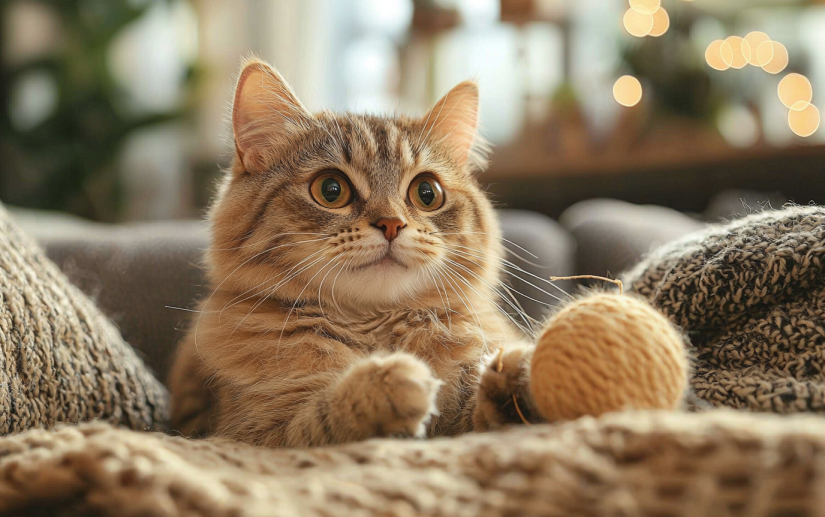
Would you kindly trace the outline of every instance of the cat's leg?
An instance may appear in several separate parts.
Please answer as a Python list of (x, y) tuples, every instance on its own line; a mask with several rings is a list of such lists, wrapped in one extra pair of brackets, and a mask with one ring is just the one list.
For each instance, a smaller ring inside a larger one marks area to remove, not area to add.
[(473, 426), (476, 431), (481, 431), (495, 429), (508, 424), (521, 423), (525, 420), (531, 423), (542, 421), (535, 408), (535, 404), (530, 391), (530, 368), (534, 347), (526, 344), (515, 344), (501, 350), (493, 356), (482, 372), (476, 395), (475, 406), (473, 412)]
[(424, 437), (429, 420), (437, 414), (436, 397), (442, 382), (435, 378), (427, 365), (417, 357), (404, 353), (396, 353), (388, 355), (367, 357), (356, 362), (325, 389), (311, 396), (305, 405), (288, 424), (285, 431), (285, 446), (311, 446), (349, 442), (384, 436), (399, 437)]
[(197, 352), (192, 334), (188, 335), (180, 344), (170, 371), (167, 382), (170, 394), (170, 428), (188, 437), (203, 437), (211, 432), (210, 424), (215, 408), (216, 398), (214, 392), (207, 385), (208, 379), (204, 364)]

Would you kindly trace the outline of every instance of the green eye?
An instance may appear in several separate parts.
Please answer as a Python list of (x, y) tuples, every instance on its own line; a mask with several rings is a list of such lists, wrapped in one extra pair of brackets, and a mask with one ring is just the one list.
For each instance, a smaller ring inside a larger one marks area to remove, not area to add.
[(340, 208), (348, 204), (352, 199), (352, 192), (348, 182), (340, 171), (331, 171), (322, 174), (315, 178), (310, 187), (310, 191), (315, 201), (324, 207), (333, 209)]
[(432, 211), (441, 207), (444, 202), (444, 192), (439, 182), (433, 177), (427, 174), (423, 174), (415, 178), (410, 185), (409, 192), (410, 201), (419, 209), (423, 211)]

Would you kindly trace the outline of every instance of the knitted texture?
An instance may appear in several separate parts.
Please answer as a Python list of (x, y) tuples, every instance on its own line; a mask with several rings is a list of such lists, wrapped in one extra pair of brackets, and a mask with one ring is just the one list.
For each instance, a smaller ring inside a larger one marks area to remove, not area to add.
[(788, 413), (808, 411), (825, 412), (825, 275), (825, 207), (788, 207), (782, 210), (758, 213), (724, 226), (717, 226), (666, 246), (655, 252), (627, 275), (624, 280), (637, 293), (647, 299), (688, 334), (695, 359), (694, 373), (691, 383), (697, 397), (715, 405), (761, 411)]
[(548, 421), (571, 420), (587, 415), (598, 416), (608, 412), (636, 409), (675, 409), (681, 404), (687, 384), (687, 359), (682, 340), (669, 321), (645, 301), (631, 296), (606, 293), (597, 293), (572, 302), (548, 321), (538, 341), (531, 365), (531, 391), (538, 410)]
[(625, 413), (555, 425), (525, 426), (498, 433), (469, 434), (455, 438), (426, 440), (375, 440), (343, 446), (300, 450), (266, 449), (220, 440), (193, 441), (154, 433), (134, 433), (96, 424), (65, 428), (52, 432), (38, 430), (0, 439), (0, 514), (26, 515), (166, 516), (415, 516), (566, 516), (570, 515), (657, 516), (823, 515), (825, 504), (825, 420), (809, 416), (782, 417), (722, 411), (711, 413)]
[(79, 290), (75, 288), (32, 242), (13, 225), (4, 209), (0, 205), (0, 434), (12, 433), (35, 427), (50, 427), (59, 422), (74, 422), (101, 419), (139, 429), (158, 426), (167, 416), (165, 389), (148, 371), (129, 345), (123, 341), (116, 329)]

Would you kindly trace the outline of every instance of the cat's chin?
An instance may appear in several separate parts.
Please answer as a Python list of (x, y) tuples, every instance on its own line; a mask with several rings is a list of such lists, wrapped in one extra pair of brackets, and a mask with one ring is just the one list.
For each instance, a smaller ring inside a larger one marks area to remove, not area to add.
[[(399, 259), (385, 257), (344, 273), (337, 280), (334, 288), (336, 300), (348, 299), (355, 307), (387, 308), (401, 304), (406, 305), (422, 294), (422, 290), (426, 290), (426, 286), (421, 281), (422, 277), (420, 269), (417, 265), (413, 266), (404, 265)], [(332, 296), (331, 292), (327, 295)]]
[(409, 269), (406, 265), (396, 258), (388, 254), (383, 257), (371, 262), (362, 265), (357, 268), (357, 271), (373, 270), (379, 272), (385, 272), (394, 271), (400, 269)]

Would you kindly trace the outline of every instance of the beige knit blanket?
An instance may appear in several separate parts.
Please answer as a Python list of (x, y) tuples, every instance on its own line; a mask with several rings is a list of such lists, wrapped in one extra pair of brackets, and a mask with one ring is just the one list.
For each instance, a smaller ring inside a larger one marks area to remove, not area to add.
[(554, 426), (519, 427), (503, 432), (424, 441), (376, 440), (336, 447), (305, 450), (262, 449), (220, 440), (193, 441), (156, 433), (138, 433), (94, 423), (53, 431), (34, 430), (0, 440), (0, 512), (7, 514), (134, 516), (322, 516), (431, 515), (435, 516), (574, 515), (636, 516), (825, 515), (825, 420), (809, 416), (782, 417), (728, 412), (702, 414), (626, 413)]

